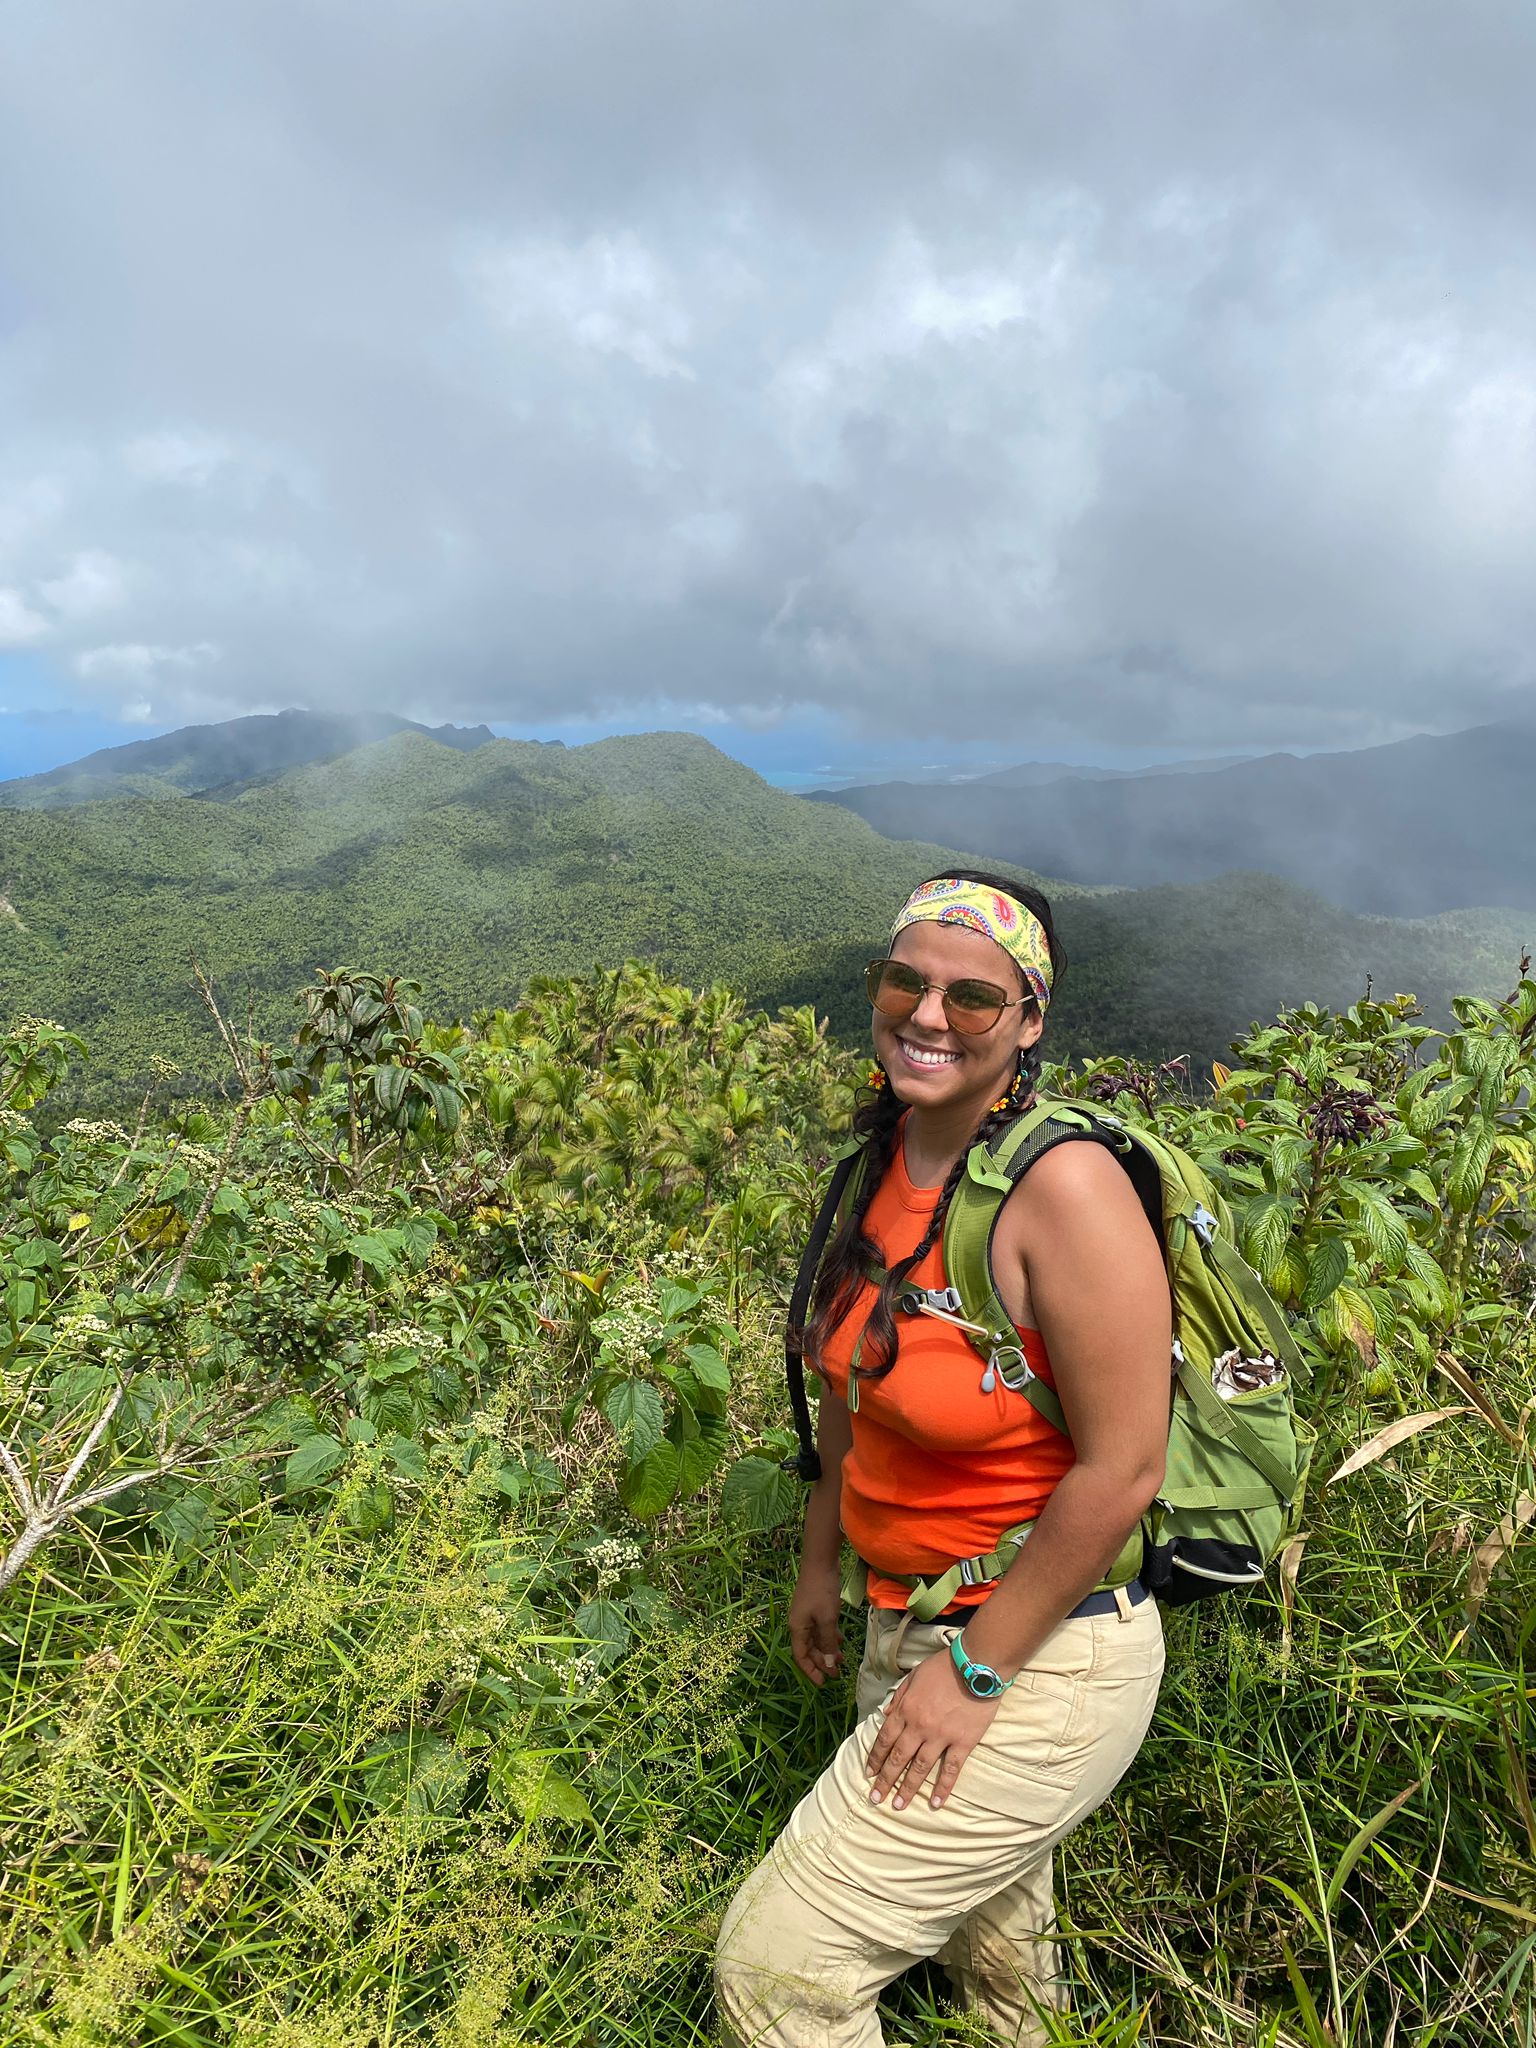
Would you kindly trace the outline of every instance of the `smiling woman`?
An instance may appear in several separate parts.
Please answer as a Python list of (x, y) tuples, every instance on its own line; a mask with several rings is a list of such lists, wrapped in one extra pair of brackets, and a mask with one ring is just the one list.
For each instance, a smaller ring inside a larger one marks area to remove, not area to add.
[(992, 1244), (993, 1276), (1029, 1370), (1060, 1397), (1070, 1441), (998, 1374), (984, 1373), (954, 1313), (942, 1247), (944, 1221), (969, 1161), (1031, 1106), (1046, 1010), (1064, 962), (1045, 898), (1002, 877), (962, 870), (925, 882), (897, 915), (887, 955), (867, 971), (877, 1072), (854, 1125), (865, 1147), (858, 1185), (818, 1276), (805, 1348), (823, 1383), (818, 1434), (822, 1475), (811, 1492), (789, 1628), (797, 1666), (817, 1686), (840, 1667), (841, 1539), (846, 1534), (862, 1566), (870, 1607), (857, 1689), (858, 1722), (729, 1906), (719, 1939), (716, 1986), (728, 2038), (772, 2048), (870, 2048), (882, 2038), (875, 2007), (880, 1989), (919, 1958), (940, 1957), (969, 2008), (1014, 2048), (1048, 2039), (1044, 2014), (1060, 2006), (1052, 1941), (1052, 1847), (1111, 1792), (1139, 1748), (1156, 1700), (1164, 1655), (1157, 1609), (1136, 1578), (1102, 1589), (1161, 1479), (1168, 1426), (1171, 1311), (1160, 1246), (1123, 1168), (1100, 1144), (1061, 1144), (1041, 1157), (999, 1208)]

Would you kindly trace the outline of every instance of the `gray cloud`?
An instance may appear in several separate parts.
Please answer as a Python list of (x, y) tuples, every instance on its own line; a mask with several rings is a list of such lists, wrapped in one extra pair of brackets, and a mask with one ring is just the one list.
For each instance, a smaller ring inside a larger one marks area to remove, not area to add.
[(240, 0), (34, 5), (8, 15), (0, 80), (0, 641), (49, 660), (82, 702), (169, 720), (301, 701), (528, 720), (670, 700), (755, 716), (814, 702), (870, 727), (991, 723), (1013, 752), (1062, 744), (1348, 744), (1489, 715), (1533, 674), (1536, 527), (1536, 16), (1417, 0), (1007, 4), (973, 0), (520, 5), (498, 0)]

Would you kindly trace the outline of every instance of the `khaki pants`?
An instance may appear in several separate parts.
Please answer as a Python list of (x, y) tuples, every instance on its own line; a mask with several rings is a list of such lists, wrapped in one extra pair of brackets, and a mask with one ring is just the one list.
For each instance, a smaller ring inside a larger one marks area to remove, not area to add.
[(946, 1651), (957, 1625), (908, 1622), (894, 1610), (871, 1610), (857, 1686), (858, 1724), (793, 1812), (777, 1842), (736, 1893), (725, 1914), (716, 1955), (716, 1989), (723, 2039), (755, 2048), (873, 2048), (884, 2040), (875, 2007), (880, 1990), (920, 1958), (939, 1957), (964, 2003), (1009, 2048), (1033, 2048), (1049, 2039), (1040, 2012), (1059, 2009), (1052, 1890), (1052, 1847), (1107, 1797), (1132, 1761), (1151, 1719), (1163, 1667), (1162, 1631), (1155, 1602), (1147, 1599), (1128, 1612), (1064, 1620), (1010, 1689), (944, 1805), (935, 1812), (925, 1790), (900, 1811), (871, 1803), (864, 1765), (897, 1680), (929, 1655)]

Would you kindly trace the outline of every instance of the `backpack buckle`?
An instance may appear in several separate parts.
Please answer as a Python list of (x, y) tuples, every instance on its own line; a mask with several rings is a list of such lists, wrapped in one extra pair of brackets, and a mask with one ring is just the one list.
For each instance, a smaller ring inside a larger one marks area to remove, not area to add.
[[(1001, 1346), (992, 1351), (989, 1361), (989, 1369), (1011, 1391), (1020, 1391), (1036, 1377), (1022, 1349), (1017, 1346)], [(1004, 1361), (1017, 1361), (1013, 1365)]]
[(958, 1290), (952, 1286), (936, 1289), (926, 1289), (915, 1287), (905, 1287), (897, 1297), (897, 1305), (904, 1313), (917, 1314), (926, 1312), (949, 1316), (959, 1316), (962, 1306), (961, 1297)]

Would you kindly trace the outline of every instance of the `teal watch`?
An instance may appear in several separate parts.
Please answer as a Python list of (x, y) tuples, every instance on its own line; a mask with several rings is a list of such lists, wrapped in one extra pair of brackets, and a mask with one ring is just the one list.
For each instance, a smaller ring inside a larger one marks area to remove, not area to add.
[(962, 1647), (962, 1636), (958, 1631), (950, 1643), (951, 1656), (962, 1682), (973, 1697), (985, 1700), (998, 1698), (1014, 1681), (1010, 1679), (1003, 1679), (997, 1671), (988, 1665), (972, 1660)]

